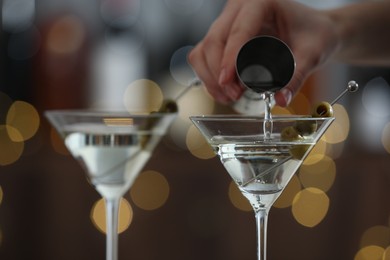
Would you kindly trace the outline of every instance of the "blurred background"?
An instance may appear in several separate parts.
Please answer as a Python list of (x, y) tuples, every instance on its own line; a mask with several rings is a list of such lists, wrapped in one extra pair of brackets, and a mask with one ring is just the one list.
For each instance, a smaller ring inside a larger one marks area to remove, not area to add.
[[(105, 259), (105, 235), (103, 203), (98, 194), (88, 182), (82, 169), (70, 155), (44, 116), (44, 111), (52, 109), (126, 109), (133, 101), (140, 88), (147, 86), (162, 93), (165, 98), (173, 98), (184, 89), (193, 75), (186, 61), (186, 54), (204, 35), (225, 4), (225, 0), (56, 0), (1, 0), (0, 73), (0, 259), (59, 259)], [(268, 232), (268, 255), (270, 259), (335, 260), (390, 259), (390, 105), (389, 68), (359, 68), (338, 64), (330, 64), (307, 80), (302, 91), (287, 109), (275, 107), (273, 113), (308, 114), (315, 103), (324, 100), (331, 101), (345, 88), (349, 80), (356, 80), (361, 88), (359, 92), (347, 95), (335, 106), (336, 120), (321, 142), (317, 145), (270, 212)], [(233, 112), (230, 108), (216, 104), (203, 88), (194, 88), (179, 100), (179, 116), (130, 191), (122, 200), (120, 218), (119, 259), (189, 259), (256, 259), (255, 218), (249, 205), (238, 192), (220, 163), (188, 120), (189, 115)], [(328, 8), (348, 3), (342, 0), (320, 1), (302, 1), (317, 8)]]

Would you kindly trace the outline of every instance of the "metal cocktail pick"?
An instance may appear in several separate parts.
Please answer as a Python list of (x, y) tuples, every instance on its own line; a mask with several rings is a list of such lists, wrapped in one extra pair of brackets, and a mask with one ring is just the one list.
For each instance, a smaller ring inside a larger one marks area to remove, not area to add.
[(359, 88), (357, 82), (353, 81), (349, 81), (346, 89), (337, 97), (329, 104), (333, 105), (340, 99), (348, 92), (356, 92), (358, 89)]

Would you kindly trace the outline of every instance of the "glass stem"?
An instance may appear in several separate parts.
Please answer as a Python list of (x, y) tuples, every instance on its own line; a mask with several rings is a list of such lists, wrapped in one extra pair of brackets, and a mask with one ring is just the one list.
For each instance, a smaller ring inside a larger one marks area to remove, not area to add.
[(119, 205), (121, 197), (117, 198), (105, 198), (106, 206), (106, 260), (117, 260), (118, 258), (118, 221)]
[(258, 260), (266, 260), (267, 239), (267, 231), (268, 213), (268, 209), (260, 209), (255, 212), (256, 222), (257, 233), (258, 247)]

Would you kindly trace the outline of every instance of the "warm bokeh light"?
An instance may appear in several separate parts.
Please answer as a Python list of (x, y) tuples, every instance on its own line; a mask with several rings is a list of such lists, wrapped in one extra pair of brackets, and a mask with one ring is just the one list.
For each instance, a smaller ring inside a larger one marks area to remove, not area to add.
[(174, 143), (179, 147), (183, 149), (188, 149), (186, 144), (187, 136), (189, 128), (193, 125), (189, 118), (190, 116), (197, 115), (208, 115), (212, 114), (215, 105), (213, 100), (208, 94), (201, 86), (196, 88), (192, 88), (184, 95), (178, 100), (179, 113), (178, 117), (172, 125), (169, 132), (169, 135)]
[(214, 101), (204, 88), (200, 87), (196, 88), (193, 88), (187, 92), (187, 94), (183, 96), (178, 100), (179, 112), (179, 117), (185, 120), (190, 123), (189, 117), (195, 115), (207, 115), (212, 114), (213, 110), (215, 106)]
[(63, 140), (62, 139), (59, 135), (57, 131), (53, 128), (51, 128), (50, 133), (50, 138), (51, 144), (53, 148), (57, 153), (65, 155), (69, 155), (69, 152), (65, 145)]
[(324, 140), (324, 137), (322, 137), (313, 148), (310, 152), (309, 154), (303, 162), (303, 165), (307, 165), (314, 164), (323, 159), (326, 153), (327, 149), (327, 144)]
[(161, 173), (154, 171), (149, 170), (141, 173), (138, 177), (130, 190), (130, 195), (134, 203), (140, 208), (147, 210), (154, 210), (159, 208), (163, 206), (166, 202), (169, 196), (170, 190), (169, 184), (165, 177)]
[[(106, 233), (106, 214), (105, 203), (104, 199), (100, 199), (93, 205), (90, 216), (93, 223), (97, 229), (103, 233)], [(133, 217), (133, 211), (128, 201), (123, 197), (120, 202), (118, 220), (118, 233), (121, 233), (127, 229), (130, 225), (132, 221)]]
[(390, 260), (390, 246), (388, 246), (384, 251), (383, 256), (381, 260)]
[(327, 213), (329, 208), (329, 199), (327, 195), (322, 191), (316, 188), (311, 188), (304, 189), (298, 193), (295, 197), (293, 201), (292, 207), (292, 211), (293, 215), (297, 222), (304, 226), (309, 227), (313, 227), (320, 223), (323, 220)]
[(344, 146), (345, 148), (346, 144), (345, 142), (335, 144), (327, 145), (327, 148), (326, 155), (332, 158), (332, 159), (336, 159), (341, 157), (342, 156), (344, 151)]
[(290, 103), (289, 108), (292, 112), (292, 114), (299, 115), (307, 115), (311, 114), (311, 105), (309, 101), (305, 95), (301, 92), (299, 92)]
[(19, 159), (23, 152), (24, 148), (24, 142), (14, 141), (10, 138), (10, 133), (12, 137), (18, 140), (22, 140), (22, 137), (18, 130), (10, 126), (0, 125), (0, 142), (1, 146), (0, 153), (0, 165), (8, 165), (13, 163)]
[(22, 101), (14, 101), (9, 109), (6, 120), (7, 125), (18, 130), (18, 134), (13, 136), (12, 132), (9, 132), (10, 138), (14, 141), (25, 141), (29, 139), (35, 135), (39, 127), (40, 123), (40, 118), (38, 113), (36, 109), (30, 104), (26, 102)]
[(163, 96), (162, 91), (159, 85), (155, 82), (151, 80), (147, 79), (140, 79), (135, 81), (128, 85), (125, 91), (123, 99), (124, 105), (129, 112), (134, 113), (147, 113), (155, 111), (158, 111), (163, 101)]
[(299, 172), (299, 178), (303, 186), (307, 188), (310, 187), (314, 187), (320, 189), (325, 192), (329, 190), (333, 184), (336, 176), (336, 164), (330, 157), (326, 156), (319, 161), (313, 164), (306, 164), (301, 166)]
[(65, 15), (56, 20), (51, 27), (48, 33), (47, 44), (47, 49), (51, 52), (56, 54), (65, 55), (74, 53), (81, 48), (82, 45), (86, 36), (85, 29), (81, 21), (77, 16), (73, 15)]
[(333, 144), (342, 142), (346, 140), (348, 136), (350, 128), (350, 123), (348, 114), (346, 110), (343, 105), (338, 104), (334, 104), (333, 107), (335, 118), (334, 122), (331, 125), (325, 133), (324, 136), (326, 142)]
[(375, 245), (371, 245), (360, 249), (356, 255), (355, 254), (354, 260), (383, 260), (384, 252), (384, 248)]
[(294, 198), (299, 191), (300, 193), (301, 188), (301, 184), (297, 176), (295, 175), (294, 174), (290, 181), (285, 188), (282, 193), (273, 205), (273, 207), (280, 208), (286, 208), (292, 205)]
[(362, 248), (371, 245), (376, 245), (385, 248), (390, 245), (390, 229), (388, 226), (384, 226), (378, 225), (379, 226), (374, 226), (370, 228), (365, 231), (361, 238), (360, 245)]
[(390, 122), (388, 123), (387, 123), (383, 130), (382, 135), (382, 142), (383, 146), (388, 153), (390, 154)]
[(228, 192), (229, 198), (231, 202), (236, 208), (241, 210), (244, 211), (249, 211), (253, 210), (253, 209), (249, 202), (242, 194), (234, 181), (231, 181), (230, 185), (229, 186), (229, 190)]
[(271, 111), (271, 114), (274, 115), (288, 115), (292, 114), (290, 110), (287, 108), (282, 107), (278, 106), (274, 106)]
[(206, 141), (206, 140), (195, 126), (190, 126), (190, 127), (187, 134), (186, 142), (188, 149), (191, 153), (193, 155), (198, 158), (203, 159), (209, 159), (215, 157), (215, 154), (211, 147)]

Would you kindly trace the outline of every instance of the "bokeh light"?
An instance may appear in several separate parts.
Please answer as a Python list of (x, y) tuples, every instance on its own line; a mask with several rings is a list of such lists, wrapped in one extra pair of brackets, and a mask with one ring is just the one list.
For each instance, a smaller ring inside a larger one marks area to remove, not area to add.
[(200, 88), (192, 88), (184, 95), (180, 98), (177, 102), (179, 109), (179, 114), (177, 118), (173, 124), (169, 132), (169, 135), (174, 143), (179, 147), (185, 150), (188, 149), (186, 142), (189, 129), (193, 125), (189, 118), (190, 116), (197, 115), (208, 115), (212, 114), (215, 105), (213, 100), (204, 89), (199, 87)]
[(271, 111), (271, 114), (274, 115), (288, 115), (292, 114), (290, 110), (287, 108), (282, 107), (278, 106), (274, 106)]
[(362, 102), (364, 107), (372, 116), (379, 117), (388, 117), (390, 114), (390, 102), (389, 104), (390, 96), (390, 88), (387, 82), (382, 78), (374, 78), (367, 83), (364, 88), (362, 94)]
[(140, 208), (146, 210), (153, 210), (157, 209), (161, 207), (165, 204), (168, 199), (170, 191), (169, 183), (164, 176), (160, 173), (155, 171), (150, 170), (141, 173), (138, 177), (130, 190), (130, 195), (134, 203)]
[(384, 250), (383, 257), (381, 260), (390, 260), (390, 246), (389, 246)]
[(384, 248), (375, 245), (371, 245), (360, 249), (356, 255), (355, 254), (354, 260), (383, 260), (384, 252)]
[(69, 14), (58, 18), (52, 25), (49, 30), (46, 43), (48, 51), (60, 55), (67, 55), (72, 54), (78, 51), (82, 46), (85, 40), (86, 34), (85, 29), (81, 20), (77, 16)]
[[(90, 216), (93, 223), (96, 228), (103, 233), (106, 233), (106, 214), (105, 203), (104, 199), (100, 199), (93, 205)], [(131, 206), (125, 198), (121, 198), (119, 207), (118, 224), (118, 233), (124, 232), (130, 225), (132, 221), (133, 217), (133, 211)]]
[(299, 178), (303, 186), (307, 188), (310, 187), (314, 187), (320, 189), (326, 193), (332, 186), (334, 182), (336, 175), (336, 165), (334, 161), (330, 157), (324, 156), (321, 160), (315, 163), (311, 164), (306, 164), (301, 166), (299, 172)]
[(290, 103), (289, 108), (292, 112), (292, 114), (299, 115), (306, 115), (311, 114), (311, 105), (307, 97), (301, 92), (299, 92)]
[(360, 244), (361, 248), (371, 245), (376, 245), (385, 248), (389, 245), (390, 245), (390, 229), (388, 226), (384, 226), (378, 225), (379, 226), (374, 226), (370, 228), (365, 231), (361, 238)]
[(281, 208), (286, 208), (291, 206), (296, 195), (301, 189), (301, 184), (297, 176), (293, 175), (291, 179), (279, 197), (275, 202), (272, 207)]
[(1, 4), (2, 10), (1, 8), (2, 14), (1, 12), (2, 22), (2, 28), (6, 31), (13, 33), (16, 33), (25, 30), (30, 27), (33, 23), (35, 15), (35, 1), (27, 0), (3, 0)]
[(190, 126), (190, 127), (187, 134), (186, 142), (188, 149), (189, 150), (191, 154), (200, 159), (208, 159), (212, 158), (216, 156), (210, 145), (208, 144), (206, 140), (195, 126)]
[(197, 88), (193, 88), (187, 92), (187, 94), (181, 97), (178, 101), (178, 105), (180, 109), (179, 112), (179, 117), (185, 120), (190, 124), (189, 117), (195, 115), (203, 115), (212, 114), (215, 104), (213, 99), (207, 92), (204, 88), (199, 87)]
[[(9, 109), (6, 120), (7, 125), (13, 127), (7, 129), (11, 129), (13, 128), (18, 130), (18, 135), (16, 136), (9, 132), (10, 138), (14, 141), (26, 141), (35, 135), (39, 127), (40, 123), (40, 118), (38, 113), (36, 109), (30, 104), (26, 102), (22, 101), (15, 101)], [(17, 138), (21, 138), (20, 140)]]
[(129, 112), (134, 113), (149, 113), (154, 111), (158, 111), (163, 101), (163, 96), (162, 91), (159, 85), (155, 82), (151, 80), (145, 79), (140, 79), (135, 81), (128, 85), (125, 91), (123, 99), (124, 105)]
[(23, 152), (24, 148), (24, 142), (19, 141), (15, 141), (9, 136), (11, 132), (11, 136), (17, 140), (22, 140), (22, 136), (17, 129), (13, 128), (14, 127), (4, 125), (0, 125), (0, 142), (1, 146), (0, 153), (0, 165), (8, 165), (13, 163), (19, 159)]
[(244, 211), (249, 211), (253, 210), (253, 209), (249, 202), (242, 194), (238, 188), (236, 183), (233, 181), (231, 181), (229, 187), (228, 195), (231, 202), (237, 209)]
[(292, 211), (293, 215), (297, 222), (304, 226), (309, 227), (313, 227), (320, 223), (326, 215), (328, 211), (329, 207), (329, 199), (327, 195), (322, 191), (316, 188), (311, 187), (302, 190), (296, 195), (293, 201), (292, 207)]
[(333, 107), (335, 119), (334, 121), (324, 134), (324, 139), (329, 143), (333, 144), (342, 142), (346, 140), (348, 136), (350, 128), (350, 123), (348, 114), (346, 110), (343, 105), (338, 104), (334, 104)]
[(192, 50), (193, 46), (184, 46), (175, 51), (172, 56), (170, 62), (170, 67), (169, 67), (171, 75), (177, 82), (185, 86), (189, 84), (190, 80), (194, 78), (196, 76), (191, 67), (188, 63), (187, 59), (188, 53)]
[(325, 155), (327, 150), (327, 143), (323, 140), (326, 138), (322, 137), (313, 148), (310, 152), (309, 154), (303, 162), (303, 165), (307, 165), (316, 163), (324, 158)]

